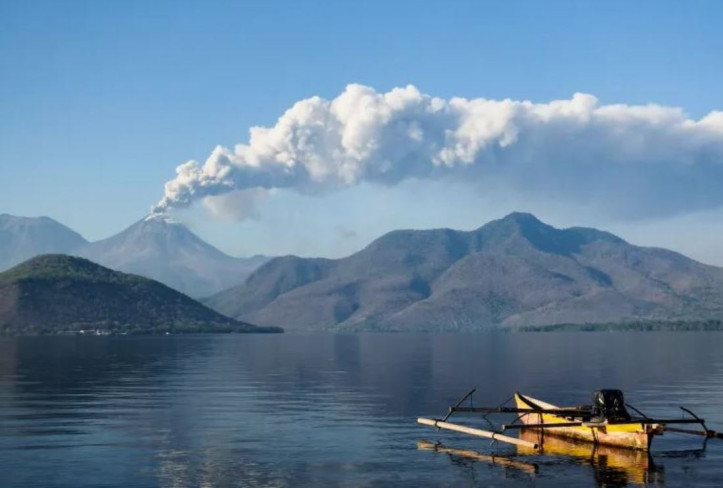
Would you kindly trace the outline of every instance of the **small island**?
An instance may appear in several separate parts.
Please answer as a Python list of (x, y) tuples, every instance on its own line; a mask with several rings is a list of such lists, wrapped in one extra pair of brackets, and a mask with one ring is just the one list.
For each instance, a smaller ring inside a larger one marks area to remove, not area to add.
[(58, 254), (50, 254), (32, 258), (0, 274), (0, 335), (60, 335), (91, 334), (96, 335), (131, 334), (243, 333), (278, 333), (284, 330), (277, 327), (259, 327), (227, 317), (206, 307), (187, 296), (156, 281), (135, 275), (117, 272), (81, 258)]

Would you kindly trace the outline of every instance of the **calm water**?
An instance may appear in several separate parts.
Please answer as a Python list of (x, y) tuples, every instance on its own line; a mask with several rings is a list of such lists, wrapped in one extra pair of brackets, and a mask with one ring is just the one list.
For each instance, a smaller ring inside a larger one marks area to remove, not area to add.
[(628, 401), (649, 414), (680, 416), (678, 405), (686, 405), (708, 420), (709, 427), (723, 431), (723, 333), (547, 333), (496, 335), (250, 335), (178, 337), (72, 337), (0, 339), (0, 486), (9, 487), (358, 486), (610, 486), (647, 483), (659, 486), (721, 486), (723, 478), (723, 440), (709, 440), (705, 449), (701, 438), (669, 434), (657, 439), (652, 459), (633, 453), (554, 444), (542, 455), (416, 425), (416, 416), (442, 416), (447, 406), (472, 387), (477, 387), (476, 404), (497, 404), (519, 390), (555, 403), (587, 404), (590, 390), (615, 386), (626, 391)]

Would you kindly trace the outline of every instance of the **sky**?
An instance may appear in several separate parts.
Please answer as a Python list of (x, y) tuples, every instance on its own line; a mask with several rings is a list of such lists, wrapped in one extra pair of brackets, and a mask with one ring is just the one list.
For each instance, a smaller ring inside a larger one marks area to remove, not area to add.
[(723, 176), (723, 38), (720, 34), (722, 2), (447, 1), (443, 2), (181, 1), (2, 1), (0, 13), (0, 212), (26, 216), (49, 215), (92, 240), (108, 237), (145, 216), (157, 203), (215, 246), (233, 255), (280, 254), (338, 257), (354, 252), (390, 229), (447, 227), (470, 230), (512, 211), (527, 211), (558, 227), (578, 225), (607, 229), (636, 244), (671, 248), (707, 263), (723, 266), (723, 193), (717, 190)]

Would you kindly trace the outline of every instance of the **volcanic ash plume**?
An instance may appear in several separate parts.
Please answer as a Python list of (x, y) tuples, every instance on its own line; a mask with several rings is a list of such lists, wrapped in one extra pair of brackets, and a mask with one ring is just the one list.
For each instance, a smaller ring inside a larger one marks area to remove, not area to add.
[[(271, 189), (289, 189), (310, 194), (355, 185), (364, 181), (392, 185), (409, 178), (463, 177), (464, 181), (506, 184), (510, 191), (541, 193), (575, 201), (622, 201), (637, 213), (668, 213), (723, 205), (723, 112), (712, 112), (699, 120), (689, 119), (681, 109), (659, 106), (600, 105), (594, 96), (578, 93), (570, 99), (539, 103), (524, 101), (453, 98), (448, 100), (425, 95), (412, 85), (380, 94), (371, 88), (352, 83), (333, 101), (315, 97), (299, 101), (281, 116), (274, 127), (251, 127), (249, 142), (232, 148), (216, 147), (203, 165), (193, 160), (176, 167), (176, 177), (165, 185), (165, 194), (152, 211), (160, 214), (172, 208), (182, 208), (207, 197), (248, 190), (248, 196)], [(236, 198), (240, 205), (253, 205), (252, 198)]]

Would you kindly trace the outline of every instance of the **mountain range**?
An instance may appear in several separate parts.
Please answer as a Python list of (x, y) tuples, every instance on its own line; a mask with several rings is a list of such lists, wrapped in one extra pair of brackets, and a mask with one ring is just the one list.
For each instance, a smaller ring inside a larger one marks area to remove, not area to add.
[(595, 323), (640, 320), (693, 320), (723, 317), (723, 269), (694, 261), (670, 250), (635, 246), (612, 234), (591, 228), (557, 229), (526, 213), (514, 213), (472, 231), (438, 230), (399, 230), (384, 235), (359, 252), (338, 260), (289, 256), (275, 258), (257, 269), (245, 282), (209, 298), (204, 303), (225, 315), (261, 325), (279, 325), (290, 331), (328, 330), (339, 331), (418, 331), (478, 330), (494, 326), (506, 327), (569, 323)]
[(108, 269), (85, 259), (63, 255), (43, 255), (31, 259), (0, 274), (0, 335), (28, 335), (70, 333), (100, 329), (108, 333), (166, 333), (233, 332), (282, 332), (276, 328), (261, 328), (231, 319), (205, 307), (187, 296), (153, 280)]
[(231, 257), (202, 240), (182, 224), (160, 215), (149, 216), (135, 223), (123, 231), (109, 238), (94, 242), (88, 242), (76, 232), (48, 217), (28, 218), (1, 214), (0, 219), (0, 272), (37, 255), (49, 253), (69, 254), (87, 258), (94, 262), (118, 271), (138, 274), (161, 282), (179, 291), (195, 298), (208, 296), (243, 282), (250, 273), (270, 258), (262, 256), (243, 258)]
[(37, 255), (49, 253), (69, 253), (84, 246), (89, 243), (81, 235), (67, 227), (48, 217), (29, 218), (25, 217), (18, 217), (7, 214), (0, 214), (0, 272)]
[(90, 243), (77, 233), (48, 217), (26, 218), (0, 215), (0, 271), (38, 253), (64, 253), (84, 257), (104, 266), (149, 277), (193, 297), (207, 297), (203, 303), (230, 318), (266, 326), (281, 326), (290, 331), (458, 330), (469, 331), (498, 326), (506, 327), (638, 321), (720, 320), (723, 316), (723, 269), (703, 264), (668, 250), (635, 246), (608, 232), (582, 227), (555, 229), (530, 214), (514, 213), (472, 231), (436, 230), (401, 230), (388, 233), (355, 254), (342, 259), (302, 258), (297, 256), (232, 258), (200, 239), (185, 226), (162, 215), (147, 216), (113, 237)]
[(109, 238), (88, 244), (76, 250), (76, 254), (113, 269), (142, 275), (159, 281), (192, 297), (207, 297), (238, 283), (242, 283), (249, 274), (269, 259), (262, 256), (246, 258), (235, 258), (224, 253), (202, 240), (182, 224), (160, 215), (153, 215), (140, 220), (123, 231)]

